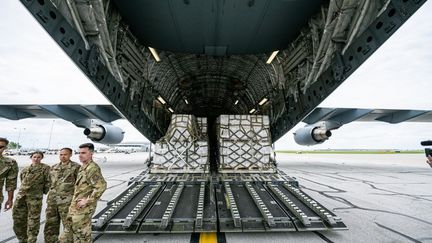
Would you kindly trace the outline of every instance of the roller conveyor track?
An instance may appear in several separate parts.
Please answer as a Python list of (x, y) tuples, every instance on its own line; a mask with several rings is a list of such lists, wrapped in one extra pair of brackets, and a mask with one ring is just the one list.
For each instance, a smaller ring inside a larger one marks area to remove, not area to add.
[(299, 189), (296, 181), (282, 173), (264, 176), (258, 176), (254, 174), (232, 174), (220, 175), (211, 177), (205, 174), (190, 176), (183, 174), (150, 174), (143, 172), (129, 187), (93, 218), (93, 232), (116, 233), (180, 233), (203, 232), (245, 232), (290, 231), (338, 230), (347, 228), (340, 218)]

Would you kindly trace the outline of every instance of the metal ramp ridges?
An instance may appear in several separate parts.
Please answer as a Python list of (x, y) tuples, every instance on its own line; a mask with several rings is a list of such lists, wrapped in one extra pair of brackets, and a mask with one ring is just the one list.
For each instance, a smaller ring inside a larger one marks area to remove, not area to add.
[(127, 228), (131, 226), (132, 223), (144, 209), (146, 207), (150, 200), (159, 189), (161, 187), (160, 183), (157, 184), (152, 186), (152, 188), (140, 201), (133, 209), (128, 215), (125, 219), (125, 220), (122, 226), (124, 227), (122, 228)]
[(170, 220), (178, 202), (179, 197), (182, 192), (184, 187), (184, 183), (180, 183), (180, 184), (176, 189), (173, 196), (170, 201), (166, 210), (163, 215), (162, 220), (160, 225), (162, 229), (163, 228), (167, 227)]
[(288, 184), (285, 183), (282, 185), (292, 193), (306, 205), (316, 213), (323, 219), (329, 223), (331, 225), (336, 225), (336, 220), (338, 220), (338, 218), (334, 217), (328, 210), (319, 205), (316, 201), (312, 199), (307, 195), (299, 189), (292, 186)]
[(245, 184), (248, 191), (251, 195), (256, 205), (270, 227), (271, 226), (275, 226), (274, 218), (273, 216), (267, 207), (259, 196), (255, 190), (251, 185), (250, 182), (246, 182)]
[(199, 194), (197, 211), (196, 216), (195, 224), (195, 228), (200, 229), (202, 228), (204, 211), (204, 202), (205, 188), (205, 184), (206, 183), (202, 182), (200, 184), (200, 189)]
[(93, 218), (93, 232), (114, 233), (166, 233), (217, 232), (248, 232), (283, 231), (306, 231), (347, 229), (342, 220), (297, 187), (297, 182), (284, 174), (267, 175), (261, 178), (253, 174), (234, 175), (228, 174), (221, 176), (175, 174), (148, 174), (142, 173), (132, 185), (110, 204)]
[(237, 227), (241, 227), (241, 222), (238, 208), (233, 195), (230, 185), (228, 182), (225, 182), (225, 188), (228, 198), (229, 208), (231, 212), (232, 217), (234, 221), (234, 226)]
[(96, 227), (101, 227), (107, 223), (123, 206), (141, 190), (145, 185), (144, 183), (137, 183), (136, 185), (129, 189), (127, 191), (120, 199), (113, 203), (111, 207), (100, 217), (98, 219), (96, 225)]

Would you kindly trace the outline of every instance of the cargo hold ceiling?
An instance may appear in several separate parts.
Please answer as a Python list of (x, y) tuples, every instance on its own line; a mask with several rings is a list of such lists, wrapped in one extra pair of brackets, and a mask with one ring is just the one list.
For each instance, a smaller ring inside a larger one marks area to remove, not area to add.
[(313, 14), (317, 12), (322, 3), (327, 1), (319, 0), (286, 0), (282, 1), (268, 0), (210, 0), (206, 1), (200, 0), (175, 0), (159, 1), (147, 0), (143, 1), (129, 0), (113, 0), (123, 20), (129, 25), (132, 32), (143, 45), (153, 47), (160, 50), (185, 53), (216, 55), (248, 54), (265, 53), (286, 48), (288, 44), (298, 36), (299, 32), (307, 23)]

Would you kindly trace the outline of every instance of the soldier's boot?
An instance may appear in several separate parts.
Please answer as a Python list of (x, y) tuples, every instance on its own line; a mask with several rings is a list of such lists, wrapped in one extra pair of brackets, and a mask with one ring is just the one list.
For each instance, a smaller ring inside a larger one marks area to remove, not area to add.
[(42, 198), (35, 198), (37, 199), (27, 200), (28, 210), (29, 215), (28, 216), (28, 224), (27, 228), (28, 242), (31, 243), (36, 243), (38, 234), (40, 229), (40, 217), (42, 205)]
[(27, 204), (24, 196), (16, 199), (12, 209), (13, 225), (13, 229), (17, 238), (20, 243), (24, 243), (27, 242), (27, 225), (28, 211)]
[(58, 242), (59, 231), (60, 225), (60, 214), (59, 214), (57, 205), (54, 203), (48, 202), (46, 210), (46, 222), (44, 228), (44, 239), (45, 243), (54, 243)]

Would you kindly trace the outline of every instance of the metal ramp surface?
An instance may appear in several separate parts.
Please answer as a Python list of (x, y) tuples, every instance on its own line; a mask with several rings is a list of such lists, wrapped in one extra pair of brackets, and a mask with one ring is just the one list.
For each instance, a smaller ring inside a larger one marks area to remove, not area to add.
[(343, 230), (347, 228), (340, 218), (298, 188), (298, 182), (279, 171), (274, 174), (217, 174), (213, 176), (206, 174), (150, 174), (145, 170), (141, 175), (135, 178), (127, 189), (111, 202), (93, 218), (93, 232), (98, 233), (182, 233), (205, 232), (253, 232)]

